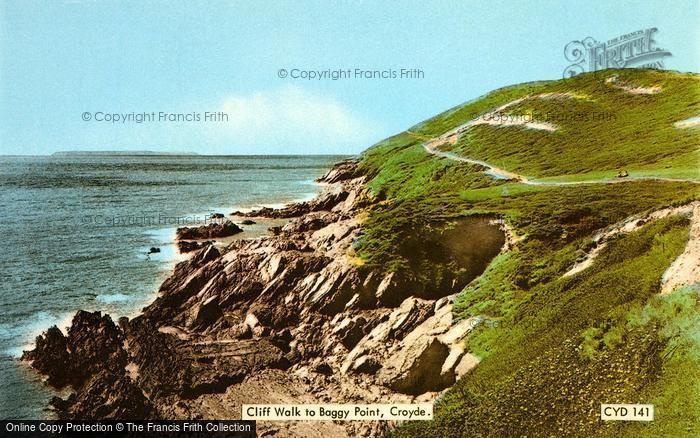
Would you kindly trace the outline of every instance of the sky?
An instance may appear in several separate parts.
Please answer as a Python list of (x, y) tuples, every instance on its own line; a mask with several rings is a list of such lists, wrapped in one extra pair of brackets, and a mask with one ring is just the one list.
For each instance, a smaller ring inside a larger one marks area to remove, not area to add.
[[(215, 154), (356, 154), (377, 142), (442, 111), (503, 86), (534, 80), (559, 79), (568, 63), (563, 52), (568, 42), (589, 37), (602, 41), (654, 26), (656, 45), (673, 53), (663, 61), (666, 69), (696, 72), (700, 71), (700, 0), (674, 1), (671, 7), (667, 0), (627, 1), (590, 0), (578, 1), (417, 1), (383, 2), (357, 1), (212, 1), (204, 2), (52, 0), (0, 0), (0, 154), (45, 154), (68, 150), (142, 150)], [(348, 71), (352, 74), (338, 80), (299, 77), (311, 71)], [(364, 77), (363, 71), (378, 71), (380, 77)], [(414, 77), (400, 77), (401, 69), (414, 73)], [(138, 114), (152, 116), (137, 124)]]

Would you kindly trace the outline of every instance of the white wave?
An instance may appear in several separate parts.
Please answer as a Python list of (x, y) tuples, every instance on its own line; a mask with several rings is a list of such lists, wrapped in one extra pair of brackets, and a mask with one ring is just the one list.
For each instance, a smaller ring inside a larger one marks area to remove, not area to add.
[(22, 322), (18, 324), (4, 323), (0, 324), (0, 339), (6, 340), (11, 345), (2, 352), (18, 359), (21, 356), (23, 351), (33, 349), (35, 338), (52, 326), (55, 325), (65, 334), (70, 326), (75, 312), (69, 312), (58, 314), (46, 311), (41, 311), (32, 315)]

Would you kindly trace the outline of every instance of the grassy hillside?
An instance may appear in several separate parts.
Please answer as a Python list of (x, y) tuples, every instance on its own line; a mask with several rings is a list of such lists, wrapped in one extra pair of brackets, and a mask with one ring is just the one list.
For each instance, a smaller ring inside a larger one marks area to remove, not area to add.
[[(700, 127), (679, 128), (673, 124), (700, 115), (700, 79), (697, 75), (635, 70), (605, 71), (565, 80), (525, 84), (502, 89), (444, 113), (372, 147), (361, 157), (361, 166), (370, 176), (369, 186), (380, 201), (370, 208), (354, 251), (363, 266), (387, 268), (428, 289), (454, 266), (415, 262), (426, 255), (402, 243), (415, 242), (459, 216), (486, 215), (503, 218), (521, 239), (514, 249), (495, 258), (484, 274), (462, 289), (454, 308), (459, 317), (480, 315), (496, 322), (481, 326), (467, 338), (467, 349), (482, 358), (482, 363), (438, 402), (435, 421), (408, 423), (395, 432), (398, 436), (513, 435), (554, 435), (592, 433), (614, 436), (696, 436), (700, 431), (700, 386), (700, 317), (697, 288), (688, 288), (667, 296), (658, 295), (661, 275), (683, 250), (688, 239), (688, 218), (672, 217), (650, 223), (608, 245), (591, 267), (571, 277), (561, 277), (591, 246), (592, 233), (631, 215), (700, 199), (700, 185), (687, 181), (629, 180), (615, 184), (540, 186), (489, 178), (480, 166), (430, 155), (422, 146), (425, 142), (506, 104), (502, 111), (557, 125), (555, 130), (482, 124), (470, 127), (447, 149), (533, 178), (571, 180), (613, 177), (623, 167), (633, 176), (652, 175), (698, 180)], [(655, 403), (657, 419), (652, 424), (602, 423), (598, 418), (599, 403)], [(647, 95), (630, 92), (641, 88)]]
[[(477, 158), (530, 177), (587, 176), (594, 177), (614, 176), (619, 169), (625, 169), (634, 174), (700, 178), (700, 153), (697, 148), (697, 129), (676, 127), (677, 123), (700, 115), (700, 78), (692, 75), (670, 74), (653, 70), (640, 72), (620, 70), (599, 72), (577, 76), (571, 79), (520, 86), (493, 93), (486, 98), (499, 106), (527, 96), (528, 98), (503, 110), (498, 118), (549, 122), (557, 128), (553, 131), (507, 127), (495, 128), (489, 125), (479, 125), (469, 130), (451, 150), (461, 154)], [(461, 108), (449, 117), (477, 118), (484, 111), (480, 101)], [(420, 126), (415, 131), (422, 135), (433, 135), (443, 124), (434, 119)], [(654, 94), (636, 94), (627, 90), (634, 87), (644, 88)]]

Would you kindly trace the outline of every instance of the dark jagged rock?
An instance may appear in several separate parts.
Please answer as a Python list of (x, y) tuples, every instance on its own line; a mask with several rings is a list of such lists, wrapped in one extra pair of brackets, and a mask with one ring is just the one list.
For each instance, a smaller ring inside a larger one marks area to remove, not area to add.
[(67, 348), (68, 340), (56, 326), (52, 326), (43, 334), (36, 338), (34, 350), (23, 352), (22, 360), (32, 361), (32, 366), (41, 373), (48, 376), (47, 382), (51, 385), (59, 388), (70, 384), (72, 380), (69, 357), (69, 353)]
[(220, 318), (223, 316), (218, 299), (218, 296), (213, 296), (196, 306), (193, 318), (190, 327), (196, 329), (205, 329), (209, 327)]
[(35, 350), (24, 352), (23, 359), (32, 361), (32, 366), (48, 376), (48, 382), (54, 386), (61, 387), (68, 385), (79, 386), (93, 374), (99, 371), (102, 366), (102, 361), (124, 365), (126, 357), (122, 348), (123, 337), (108, 315), (103, 316), (100, 312), (91, 312), (79, 311), (74, 318), (66, 337), (55, 325), (36, 339)]
[(79, 311), (75, 316), (71, 326), (68, 331), (68, 346), (70, 353), (70, 363), (74, 377), (73, 382), (81, 384), (92, 375), (102, 370), (102, 361), (109, 361), (113, 366), (126, 366), (126, 356), (122, 346), (124, 338), (121, 331), (113, 322), (109, 315), (103, 315), (99, 312), (92, 312)]
[(346, 348), (351, 349), (365, 336), (367, 332), (366, 328), (368, 325), (367, 320), (361, 316), (346, 320), (343, 325), (339, 325), (334, 329), (334, 333)]
[(176, 230), (176, 240), (188, 240), (209, 239), (230, 236), (244, 231), (230, 220), (222, 223), (213, 223), (196, 227), (181, 227)]
[[(55, 326), (37, 339), (36, 348), (23, 356), (55, 386), (72, 385), (75, 395), (52, 402), (60, 418), (102, 419), (171, 418), (201, 418), (220, 415), (207, 407), (221, 406), (227, 416), (241, 413), (231, 395), (246, 390), (259, 376), (278, 375), (266, 388), (288, 388), (301, 374), (308, 395), (329, 390), (334, 402), (353, 402), (373, 394), (372, 401), (381, 402), (383, 395), (395, 388), (405, 392), (441, 389), (446, 379), (436, 377), (425, 384), (415, 382), (428, 378), (426, 368), (438, 365), (452, 345), (437, 338), (449, 328), (449, 306), (444, 304), (440, 319), (432, 316), (434, 301), (420, 299), (397, 277), (361, 268), (349, 261), (348, 253), (361, 232), (356, 216), (369, 200), (362, 177), (351, 179), (354, 172), (346, 162), (325, 178), (340, 183), (315, 200), (277, 210), (262, 210), (270, 217), (297, 216), (265, 238), (231, 241), (223, 254), (208, 242), (193, 242), (191, 257), (177, 264), (172, 274), (162, 284), (157, 298), (134, 319), (121, 318), (117, 327), (107, 315), (79, 311), (65, 337)], [(213, 224), (206, 227), (179, 230), (178, 238), (209, 237), (226, 224)], [(428, 337), (435, 345), (429, 349), (404, 342), (422, 343)], [(448, 367), (445, 376), (454, 380), (453, 367)], [(399, 356), (402, 348), (415, 354)], [(374, 377), (380, 373), (385, 377), (380, 381)]]
[(57, 411), (60, 419), (72, 419), (93, 420), (117, 418), (127, 420), (149, 419), (154, 418), (154, 410), (149, 400), (128, 376), (122, 371), (107, 368), (95, 375), (74, 395), (65, 400), (55, 397), (51, 403)]
[(241, 217), (255, 217), (278, 218), (292, 218), (299, 217), (312, 212), (329, 211), (348, 198), (349, 192), (341, 187), (332, 187), (322, 193), (316, 198), (310, 201), (292, 204), (280, 209), (276, 209), (265, 207), (249, 212), (234, 211), (231, 215)]
[(319, 363), (314, 367), (314, 371), (321, 374), (326, 375), (332, 375), (333, 373), (333, 369), (326, 363)]
[(353, 371), (360, 374), (373, 374), (381, 368), (381, 364), (374, 359), (368, 356), (359, 359), (356, 363)]
[(198, 250), (205, 247), (213, 244), (213, 241), (206, 241), (202, 242), (182, 240), (177, 242), (177, 248), (180, 253), (186, 253)]
[(335, 165), (322, 177), (317, 180), (318, 182), (329, 183), (329, 184), (336, 183), (357, 177), (357, 164), (355, 160), (346, 160)]
[(59, 418), (99, 419), (104, 418), (149, 418), (151, 410), (150, 404), (143, 394), (125, 375), (125, 367), (127, 363), (127, 355), (123, 347), (124, 336), (122, 330), (116, 326), (108, 315), (79, 311), (75, 316), (66, 337), (54, 326), (37, 339), (35, 349), (24, 354), (23, 358), (33, 361), (32, 366), (48, 376), (49, 383), (60, 388), (70, 384), (77, 392), (65, 400), (55, 397), (51, 403), (57, 411)]

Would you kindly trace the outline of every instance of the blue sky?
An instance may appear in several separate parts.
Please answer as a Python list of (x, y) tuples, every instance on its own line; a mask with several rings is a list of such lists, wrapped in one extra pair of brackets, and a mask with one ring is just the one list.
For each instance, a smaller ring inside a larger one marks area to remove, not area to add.
[[(439, 112), (502, 86), (532, 80), (560, 78), (567, 64), (562, 49), (570, 41), (588, 37), (604, 41), (642, 28), (657, 27), (656, 44), (674, 54), (664, 60), (667, 69), (697, 72), (700, 68), (700, 1), (571, 1), (443, 1), (380, 2), (358, 1), (258, 1), (159, 2), (0, 0), (0, 154), (44, 154), (62, 150), (133, 150), (188, 151), (210, 154), (261, 154), (358, 153), (370, 145)], [(349, 69), (373, 70), (417, 68), (425, 72), (422, 79), (372, 79), (308, 80), (278, 77), (278, 71)], [(162, 112), (184, 114), (223, 111), (229, 115), (229, 122), (176, 122), (112, 123), (94, 120), (96, 113)], [(90, 112), (91, 121), (82, 120), (83, 112)]]

